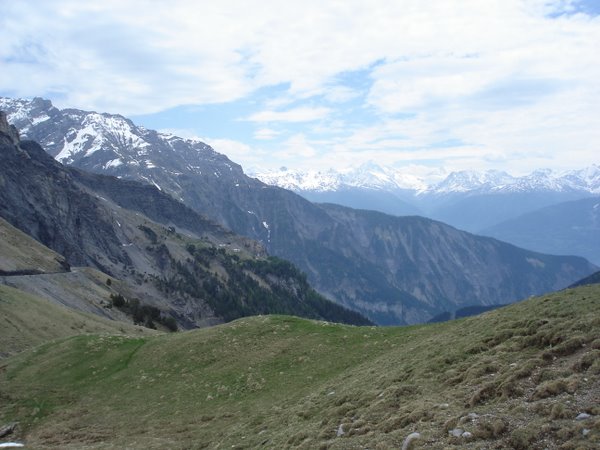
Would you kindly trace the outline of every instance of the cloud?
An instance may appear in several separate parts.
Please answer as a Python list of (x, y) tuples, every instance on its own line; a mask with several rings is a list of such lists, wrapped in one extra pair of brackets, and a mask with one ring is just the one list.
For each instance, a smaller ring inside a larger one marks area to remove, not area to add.
[[(599, 11), (588, 0), (429, 0), (323, 2), (319, 0), (288, 1), (263, 0), (250, 6), (242, 0), (153, 2), (151, 7), (141, 0), (90, 2), (75, 0), (50, 0), (42, 2), (3, 2), (0, 18), (0, 95), (49, 97), (60, 107), (73, 107), (133, 115), (156, 113), (183, 105), (232, 104), (246, 100), (246, 108), (231, 116), (245, 118), (247, 140), (218, 142), (235, 156), (255, 161), (271, 152), (274, 164), (304, 164), (297, 155), (308, 154), (312, 163), (338, 165), (348, 160), (381, 158), (389, 162), (419, 158), (451, 165), (467, 163), (529, 166), (543, 162), (556, 166), (597, 162), (599, 136), (600, 64), (597, 60), (600, 25)], [(231, 118), (229, 128), (241, 125)], [(443, 148), (444, 141), (456, 144)]]
[(331, 109), (326, 107), (300, 107), (284, 111), (280, 111), (268, 110), (255, 113), (246, 118), (245, 120), (256, 122), (309, 122), (325, 118), (331, 111)]
[(242, 166), (246, 172), (255, 167), (261, 167), (261, 163), (268, 155), (265, 151), (237, 140), (205, 137), (205, 138), (200, 139), (220, 153), (224, 154), (232, 161), (242, 165)]
[(256, 130), (254, 133), (254, 139), (261, 140), (271, 140), (273, 139), (280, 134), (278, 131), (268, 128), (263, 128)]

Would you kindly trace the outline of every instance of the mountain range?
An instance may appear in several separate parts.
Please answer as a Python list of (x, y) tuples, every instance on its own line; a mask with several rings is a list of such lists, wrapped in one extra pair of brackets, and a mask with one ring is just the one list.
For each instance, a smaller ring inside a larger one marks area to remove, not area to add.
[[(99, 196), (118, 204), (114, 196), (129, 196), (128, 180), (143, 182), (153, 187), (154, 195), (162, 194), (184, 203), (187, 211), (193, 211), (246, 238), (238, 238), (240, 248), (247, 238), (259, 241), (268, 253), (291, 261), (307, 274), (308, 280), (321, 294), (382, 324), (402, 324), (426, 321), (437, 314), (473, 305), (488, 305), (512, 302), (531, 295), (562, 288), (594, 271), (595, 267), (582, 258), (550, 256), (520, 249), (493, 239), (476, 236), (431, 219), (419, 217), (396, 217), (372, 211), (358, 210), (330, 204), (315, 204), (288, 190), (268, 185), (244, 174), (242, 168), (204, 143), (146, 129), (121, 116), (69, 109), (60, 110), (44, 99), (18, 100), (1, 98), (0, 108), (7, 111), (9, 120), (22, 130), (23, 135), (40, 143), (51, 156), (73, 168), (120, 178), (122, 184), (106, 190)], [(98, 190), (105, 181), (93, 181), (93, 176), (70, 169), (71, 176), (81, 185)], [(127, 205), (145, 204), (130, 194)], [(110, 240), (103, 244), (110, 250)], [(156, 214), (165, 209), (154, 208)]]
[(329, 192), (353, 188), (377, 190), (390, 192), (399, 191), (412, 191), (417, 195), (435, 195), (455, 193), (487, 193), (530, 192), (535, 191), (574, 192), (593, 194), (600, 194), (600, 165), (593, 165), (584, 169), (558, 172), (548, 169), (541, 169), (524, 176), (513, 176), (504, 171), (492, 170), (479, 172), (475, 171), (456, 171), (443, 176), (439, 170), (431, 177), (421, 177), (407, 172), (409, 169), (382, 167), (374, 162), (368, 162), (355, 168), (339, 171), (332, 169), (324, 171), (300, 171), (284, 168), (272, 171), (256, 171), (255, 176), (269, 185), (276, 185), (294, 191)]
[(289, 262), (267, 257), (264, 248), (257, 242), (236, 235), (150, 185), (94, 174), (63, 166), (33, 141), (21, 141), (16, 129), (8, 125), (4, 113), (0, 113), (0, 233), (3, 237), (0, 262), (0, 282), (46, 298), (69, 307), (120, 320), (129, 313), (134, 322), (154, 326), (156, 322), (187, 328), (211, 325), (249, 315), (281, 313), (358, 324), (369, 324), (365, 318), (322, 297), (309, 286), (303, 274)]
[[(573, 254), (585, 257), (600, 264), (600, 254), (597, 250), (599, 238), (591, 230), (586, 209), (573, 214), (573, 207), (583, 207), (585, 202), (571, 204), (569, 238), (562, 242), (556, 239), (556, 232), (546, 233), (545, 228), (553, 225), (544, 222), (547, 213), (542, 209), (564, 203), (590, 198), (600, 199), (600, 165), (593, 165), (583, 169), (567, 171), (537, 170), (528, 175), (516, 177), (504, 172), (492, 170), (483, 172), (469, 171), (452, 172), (440, 179), (440, 171), (434, 174), (432, 182), (404, 171), (405, 169), (384, 168), (371, 162), (354, 169), (340, 172), (332, 171), (310, 171), (304, 172), (286, 169), (256, 173), (256, 177), (268, 184), (290, 189), (314, 202), (335, 203), (351, 207), (375, 210), (394, 215), (420, 215), (444, 222), (467, 231), (496, 237), (519, 246), (533, 250), (556, 254)], [(525, 230), (526, 226), (517, 226), (513, 224), (525, 223), (533, 220), (542, 228)], [(530, 242), (531, 233), (536, 233), (535, 242)], [(584, 220), (576, 223), (576, 218)]]

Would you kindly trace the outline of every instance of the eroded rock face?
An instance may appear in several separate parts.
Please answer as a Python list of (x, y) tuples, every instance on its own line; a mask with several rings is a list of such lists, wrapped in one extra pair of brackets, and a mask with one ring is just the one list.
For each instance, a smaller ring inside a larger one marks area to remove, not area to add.
[(20, 140), (18, 131), (16, 127), (8, 123), (6, 113), (0, 110), (0, 138), (4, 141), (9, 144), (18, 145)]
[(111, 273), (110, 265), (114, 263), (128, 264), (130, 260), (123, 251), (121, 243), (115, 233), (107, 214), (102, 214), (102, 209), (97, 199), (79, 188), (67, 171), (57, 169), (58, 164), (35, 143), (31, 141), (22, 141), (17, 145), (12, 141), (5, 139), (0, 145), (0, 163), (2, 167), (0, 175), (0, 215), (15, 226), (65, 257), (71, 265), (90, 265)]

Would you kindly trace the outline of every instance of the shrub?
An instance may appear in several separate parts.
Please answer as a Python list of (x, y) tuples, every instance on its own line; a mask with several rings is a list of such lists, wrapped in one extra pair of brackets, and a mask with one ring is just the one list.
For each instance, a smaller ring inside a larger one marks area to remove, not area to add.
[(122, 308), (125, 306), (126, 302), (125, 298), (120, 294), (111, 294), (110, 297), (113, 306), (118, 308)]
[(595, 361), (600, 360), (600, 351), (596, 350), (592, 350), (594, 351), (584, 354), (577, 362), (573, 363), (571, 367), (573, 371), (578, 372), (583, 372), (589, 369), (593, 365)]
[(158, 241), (158, 236), (152, 229), (148, 227), (143, 225), (139, 225), (138, 228), (139, 229), (144, 232), (144, 233), (148, 239), (152, 244), (156, 244)]
[(532, 444), (536, 437), (536, 435), (534, 431), (528, 428), (520, 428), (515, 430), (511, 433), (510, 440), (511, 444), (515, 450), (526, 450), (530, 449)]
[(557, 380), (553, 380), (545, 382), (538, 386), (535, 391), (533, 395), (534, 400), (546, 398), (560, 394), (567, 391), (568, 387), (564, 379)]
[(178, 327), (175, 319), (174, 318), (169, 316), (162, 319), (160, 323), (162, 323), (169, 331), (174, 332), (178, 330)]

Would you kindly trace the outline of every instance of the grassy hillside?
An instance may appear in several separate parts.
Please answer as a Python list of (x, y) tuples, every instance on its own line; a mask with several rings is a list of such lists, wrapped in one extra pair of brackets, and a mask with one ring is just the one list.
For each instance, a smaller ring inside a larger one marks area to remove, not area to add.
[(47, 300), (7, 286), (0, 285), (0, 358), (15, 354), (29, 348), (54, 339), (87, 333), (102, 334), (124, 334), (140, 336), (147, 336), (157, 333), (145, 328), (131, 325), (102, 318), (96, 315), (83, 313), (52, 303)]
[[(26, 273), (45, 273), (64, 272), (68, 270), (64, 257), (53, 251), (21, 231), (11, 225), (0, 216), (0, 275), (23, 272)], [(26, 252), (22, 251), (25, 247), (28, 251)]]
[[(600, 439), (600, 286), (587, 286), (527, 301), (467, 319), (447, 323), (398, 328), (353, 327), (280, 316), (258, 316), (207, 329), (151, 337), (81, 336), (61, 339), (3, 361), (0, 370), (0, 423), (20, 421), (18, 435), (32, 448), (91, 449), (286, 448), (379, 449), (400, 448), (406, 436), (415, 431), (422, 435), (413, 448), (534, 449), (538, 448), (595, 449)], [(581, 412), (591, 415), (587, 419), (575, 420)]]

